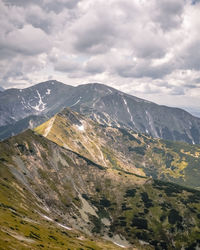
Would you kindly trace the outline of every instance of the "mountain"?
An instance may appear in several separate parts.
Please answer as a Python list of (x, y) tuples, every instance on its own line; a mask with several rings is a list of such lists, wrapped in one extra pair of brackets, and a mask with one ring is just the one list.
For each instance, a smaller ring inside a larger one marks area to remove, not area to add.
[[(177, 141), (184, 141), (193, 144), (200, 144), (200, 118), (195, 117), (181, 109), (163, 106), (129, 95), (115, 89), (102, 84), (95, 83), (91, 84), (80, 85), (76, 87), (69, 86), (56, 81), (47, 81), (26, 89), (21, 90), (15, 89), (6, 90), (0, 94), (0, 125), (5, 127), (0, 127), (1, 133), (0, 139), (4, 139), (19, 132), (19, 129), (15, 130), (15, 126), (19, 127), (18, 121), (25, 118), (30, 119), (29, 116), (39, 116), (46, 117), (46, 120), (66, 107), (70, 107), (74, 110), (86, 115), (99, 123), (134, 130), (137, 132), (148, 134), (153, 137)], [(4, 130), (8, 125), (13, 127), (9, 132)], [(39, 120), (34, 124), (38, 125)], [(21, 129), (23, 132), (24, 126)], [(44, 122), (42, 118), (41, 123)]]
[(0, 85), (0, 92), (3, 92), (4, 90)]
[(198, 249), (200, 242), (200, 209), (199, 205), (200, 199), (200, 192), (195, 190), (137, 175), (117, 169), (102, 166), (75, 152), (64, 148), (29, 130), (19, 135), (11, 138), (0, 143), (0, 186), (0, 244), (2, 249), (108, 249), (118, 249), (122, 248), (137, 249)]
[(65, 98), (73, 87), (64, 84), (56, 81), (48, 81), (43, 83), (40, 83), (29, 88), (23, 89), (9, 89), (1, 93), (0, 94), (0, 125), (3, 126), (13, 124), (18, 121), (32, 115), (44, 115), (48, 113), (51, 115), (60, 110), (60, 104)]
[[(73, 97), (75, 101), (82, 97), (79, 102), (79, 103), (72, 107), (73, 109), (87, 115), (93, 119), (104, 124), (115, 126), (119, 126), (123, 128), (128, 128), (142, 133), (146, 133), (154, 137), (177, 141), (183, 141), (194, 144), (200, 144), (200, 119), (183, 110), (176, 108), (172, 108), (160, 105), (132, 96), (103, 85), (97, 84), (87, 84), (85, 85), (80, 85), (76, 91), (76, 98)], [(102, 94), (106, 92), (106, 95)]]
[(151, 177), (165, 181), (172, 182), (200, 190), (199, 180), (200, 176), (199, 166), (200, 166), (200, 145), (192, 145), (180, 142), (171, 142), (153, 138), (147, 135), (139, 134), (130, 130), (126, 130), (121, 128), (102, 125), (78, 113), (67, 108), (57, 114), (49, 120), (35, 129), (36, 132), (61, 146), (78, 153), (88, 158), (92, 161), (105, 167), (114, 169), (142, 176)]

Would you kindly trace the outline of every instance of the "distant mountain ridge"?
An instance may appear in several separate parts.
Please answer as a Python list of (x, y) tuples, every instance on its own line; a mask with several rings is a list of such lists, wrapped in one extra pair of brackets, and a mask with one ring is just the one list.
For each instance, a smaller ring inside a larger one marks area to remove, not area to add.
[[(26, 118), (27, 126), (21, 126), (21, 131), (29, 127), (30, 124), (36, 126), (48, 119), (61, 110), (66, 107), (70, 107), (74, 110), (86, 115), (102, 124), (118, 127), (131, 129), (139, 132), (148, 134), (154, 137), (177, 141), (184, 141), (193, 144), (200, 144), (200, 118), (195, 117), (181, 109), (159, 105), (127, 94), (105, 85), (96, 83), (80, 85), (76, 87), (70, 86), (53, 80), (38, 84), (23, 90), (15, 89), (10, 89), (0, 93), (0, 140), (20, 132), (21, 120)], [(5, 128), (9, 125), (9, 129)], [(37, 116), (37, 119), (33, 118)]]
[(4, 90), (5, 89), (0, 86), (0, 92), (3, 92)]

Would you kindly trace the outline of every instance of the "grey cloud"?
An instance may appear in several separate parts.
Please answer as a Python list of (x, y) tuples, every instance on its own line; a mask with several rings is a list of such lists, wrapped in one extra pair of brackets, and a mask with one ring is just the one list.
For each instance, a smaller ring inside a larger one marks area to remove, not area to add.
[(85, 71), (91, 74), (96, 74), (101, 73), (105, 71), (105, 65), (104, 67), (103, 62), (96, 60), (91, 60), (87, 62), (85, 66)]
[(200, 84), (200, 78), (195, 78), (194, 81), (194, 83)]
[(16, 53), (8, 48), (4, 48), (6, 47), (0, 45), (0, 53), (1, 57), (0, 55), (0, 61), (8, 59), (12, 60), (13, 58), (14, 56), (15, 58)]
[(3, 35), (5, 36), (0, 38), (0, 48), (4, 48), (4, 52), (8, 51), (8, 53), (12, 53), (11, 52), (18, 54), (31, 55), (36, 55), (44, 52), (49, 50), (51, 46), (51, 43), (49, 38), (41, 29), (37, 29), (30, 25), (26, 25), (21, 29), (16, 29), (8, 33)]
[(185, 93), (185, 89), (181, 87), (177, 87), (179, 86), (172, 88), (170, 92), (168, 93), (171, 95), (184, 95)]
[(111, 47), (115, 45), (120, 38), (119, 34), (120, 30), (114, 16), (114, 11), (112, 12), (109, 11), (110, 5), (108, 0), (108, 3), (100, 4), (102, 2), (95, 2), (88, 11), (82, 15), (70, 29), (71, 33), (74, 38), (73, 43), (75, 50), (81, 53), (90, 54), (100, 54), (104, 53), (110, 49)]
[(180, 25), (183, 20), (182, 18), (182, 14), (184, 9), (185, 3), (183, 0), (175, 0), (177, 1), (171, 0), (164, 0), (162, 1), (156, 0), (155, 5), (156, 10), (155, 11), (155, 16), (153, 17), (156, 22), (158, 22), (163, 30), (168, 30), (173, 28), (173, 29)]
[(40, 28), (41, 29), (47, 33), (50, 33), (52, 30), (53, 25), (53, 21), (51, 17), (50, 19), (49, 16), (45, 15), (45, 13), (38, 7), (33, 7), (35, 8), (30, 8), (30, 9), (26, 15), (26, 21), (34, 27), (36, 28)]
[(41, 0), (27, 0), (29, 1), (25, 0), (3, 0), (7, 5), (22, 6), (20, 7), (27, 6), (33, 4), (41, 5), (43, 1)]
[[(165, 42), (160, 38), (159, 40), (159, 36), (147, 34), (145, 35), (149, 38), (145, 40), (145, 36), (142, 40), (141, 37), (138, 41), (133, 41), (133, 45), (134, 45), (133, 49), (138, 57), (145, 58), (160, 58), (164, 56), (166, 52), (167, 48), (166, 50)], [(135, 39), (137, 40), (137, 38)]]
[(155, 86), (164, 87), (168, 89), (171, 89), (173, 85), (170, 84), (166, 81), (159, 81), (161, 82), (157, 81), (153, 84), (157, 85)]
[(6, 4), (11, 5), (25, 7), (32, 5), (38, 5), (40, 6), (47, 11), (52, 11), (58, 13), (62, 11), (64, 9), (62, 8), (67, 8), (71, 9), (75, 7), (77, 7), (76, 6), (80, 0), (3, 0)]
[(81, 67), (80, 63), (77, 62), (72, 59), (71, 60), (69, 59), (65, 60), (60, 60), (55, 63), (54, 68), (56, 71), (65, 72), (72, 72), (77, 71), (81, 69)]
[(188, 46), (183, 52), (182, 50), (181, 59), (182, 59), (181, 62), (180, 68), (187, 69), (195, 70), (199, 70), (200, 68), (200, 42), (199, 38), (197, 39), (194, 40), (196, 41), (191, 42)]
[(82, 27), (78, 27), (77, 25), (75, 32), (76, 32), (76, 40), (74, 46), (76, 50), (82, 53), (97, 54), (105, 53), (105, 52), (111, 48), (114, 43), (114, 27), (112, 27), (112, 25), (102, 21), (98, 20), (96, 23), (86, 24)]
[(186, 84), (183, 86), (189, 89), (192, 89), (199, 88), (199, 86), (192, 84)]
[(52, 1), (47, 1), (47, 3), (45, 4), (43, 4), (45, 9), (48, 11), (53, 11), (57, 13), (60, 13), (63, 9), (64, 8), (72, 9), (75, 8), (80, 0), (50, 0)]
[[(36, 56), (30, 57), (26, 57), (26, 60), (24, 60), (23, 56), (19, 56), (12, 59), (13, 60), (2, 61), (0, 62), (2, 67), (0, 67), (0, 75), (1, 81), (4, 87), (15, 86), (16, 84), (14, 83), (18, 82), (22, 87), (24, 82), (30, 83), (32, 81), (31, 80), (29, 76), (30, 73), (33, 74), (38, 71), (43, 69), (44, 65)], [(1, 69), (1, 68), (5, 70), (1, 70)]]
[(200, 0), (192, 0), (192, 4), (194, 5), (200, 3)]
[(172, 65), (166, 63), (166, 64), (156, 66), (152, 66), (150, 63), (150, 61), (142, 61), (135, 64), (130, 65), (132, 64), (125, 65), (127, 64), (119, 65), (116, 68), (118, 74), (123, 77), (132, 78), (137, 78), (150, 77), (154, 79), (162, 78), (163, 77), (168, 74), (173, 70)]

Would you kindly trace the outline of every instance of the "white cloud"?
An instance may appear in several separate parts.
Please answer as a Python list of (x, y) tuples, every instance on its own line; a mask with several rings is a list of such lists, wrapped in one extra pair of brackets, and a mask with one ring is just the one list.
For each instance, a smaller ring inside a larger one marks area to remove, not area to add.
[(13, 30), (14, 31), (9, 32), (0, 38), (0, 46), (9, 51), (12, 51), (16, 53), (16, 55), (18, 54), (31, 55), (38, 54), (46, 52), (50, 49), (51, 45), (51, 42), (49, 38), (41, 29), (35, 28), (30, 25), (26, 25), (22, 28)]

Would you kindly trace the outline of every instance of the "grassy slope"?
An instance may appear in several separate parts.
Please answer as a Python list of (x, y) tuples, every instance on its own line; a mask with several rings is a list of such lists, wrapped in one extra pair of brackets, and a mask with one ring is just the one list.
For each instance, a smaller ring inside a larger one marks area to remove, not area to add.
[[(17, 246), (17, 249), (29, 248), (34, 249), (64, 249), (68, 248), (73, 249), (117, 249), (117, 246), (99, 239), (106, 236), (113, 240), (117, 234), (127, 239), (130, 244), (140, 249), (150, 249), (155, 246), (159, 249), (171, 249), (174, 243), (177, 250), (183, 246), (190, 247), (197, 244), (200, 237), (200, 192), (188, 189), (172, 184), (155, 181), (150, 178), (142, 178), (121, 170), (102, 167), (75, 153), (60, 147), (44, 138), (34, 134), (31, 130), (20, 135), (0, 143), (0, 150), (1, 154), (0, 163), (1, 178), (0, 183), (1, 187), (0, 191), (1, 231), (0, 236), (2, 249), (8, 249)], [(56, 222), (73, 227), (73, 231), (65, 230), (58, 226)], [(48, 215), (53, 221), (48, 223), (40, 214)], [(150, 243), (151, 245), (140, 245), (138, 239)], [(95, 238), (86, 236), (90, 231)], [(86, 240), (80, 240), (81, 235)], [(24, 237), (19, 241), (19, 236)]]
[[(51, 178), (53, 174), (48, 173), (47, 169), (39, 169), (37, 163), (34, 170), (38, 171), (38, 176), (30, 175), (28, 167), (32, 164), (30, 159), (34, 156), (34, 162), (38, 160), (41, 164), (40, 160), (35, 158), (38, 156), (35, 150), (39, 144), (41, 150), (43, 163), (48, 165), (46, 157), (52, 153), (52, 143), (39, 136), (35, 136), (31, 131), (26, 131), (25, 133), (0, 143), (0, 150), (1, 154), (0, 161), (0, 249), (74, 249), (122, 249), (110, 241), (105, 240), (96, 235), (95, 237), (87, 235), (79, 230), (68, 230), (58, 225), (62, 222), (65, 226), (67, 221), (62, 219), (56, 209), (64, 210), (62, 205), (66, 205), (66, 201), (62, 200), (61, 205), (57, 203), (56, 208), (46, 204), (47, 200), (40, 198), (44, 192), (54, 192), (55, 187)], [(11, 170), (11, 166), (18, 171), (19, 166), (13, 160), (12, 156), (20, 157), (27, 165), (25, 170), (22, 174), (29, 184), (31, 188), (31, 192), (23, 182), (18, 174), (14, 175)], [(74, 190), (71, 190), (70, 185), (65, 184), (65, 191), (69, 197), (71, 196), (78, 205), (77, 197), (72, 197)], [(66, 154), (65, 157), (74, 166), (73, 161)], [(41, 179), (41, 186), (38, 187), (37, 178)], [(46, 218), (42, 217), (42, 215), (52, 219), (50, 221)], [(42, 191), (44, 185), (47, 189)], [(79, 158), (75, 153), (74, 158)], [(46, 208), (51, 207), (50, 211)], [(57, 178), (57, 184), (60, 184)], [(57, 189), (58, 195), (61, 195)], [(145, 249), (151, 249), (150, 246)], [(63, 167), (61, 163), (59, 167)]]
[[(200, 189), (199, 183), (200, 173), (199, 169), (200, 163), (200, 146), (177, 142), (171, 142), (158, 139), (154, 139), (146, 135), (139, 134), (122, 129), (102, 126), (95, 122), (77, 113), (73, 112), (66, 108), (62, 113), (56, 115), (48, 134), (46, 132), (52, 120), (46, 122), (35, 129), (36, 132), (43, 135), (46, 133), (47, 138), (57, 143), (58, 145), (66, 147), (88, 158), (97, 163), (109, 168), (122, 169), (136, 174), (150, 176), (154, 178), (172, 182), (194, 188)], [(85, 129), (82, 131), (78, 128), (81, 122)]]

